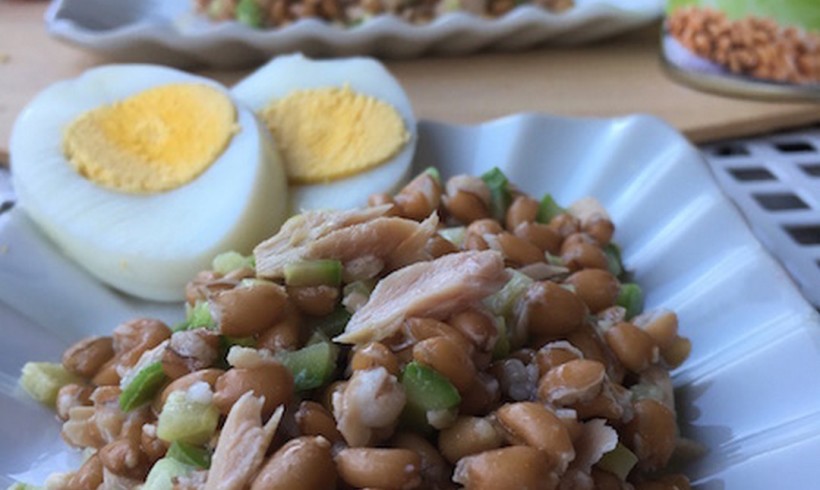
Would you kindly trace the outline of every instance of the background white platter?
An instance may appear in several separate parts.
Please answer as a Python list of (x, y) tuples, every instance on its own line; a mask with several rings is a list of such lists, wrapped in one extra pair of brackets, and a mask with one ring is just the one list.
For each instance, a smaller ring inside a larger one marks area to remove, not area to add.
[(192, 13), (192, 0), (55, 0), (47, 11), (45, 20), (48, 31), (55, 37), (83, 48), (123, 61), (146, 61), (178, 65), (202, 64), (216, 66), (239, 66), (261, 61), (281, 53), (300, 52), (312, 57), (366, 55), (388, 58), (410, 58), (427, 54), (460, 55), (484, 49), (519, 50), (542, 44), (579, 44), (598, 40), (648, 24), (661, 16), (664, 2), (660, 0), (577, 0), (574, 8), (561, 13), (551, 13), (537, 7), (521, 6), (499, 19), (485, 19), (461, 12), (449, 13), (426, 25), (411, 25), (393, 16), (379, 16), (352, 28), (343, 28), (313, 19), (304, 19), (278, 29), (257, 30), (235, 22), (211, 23)]

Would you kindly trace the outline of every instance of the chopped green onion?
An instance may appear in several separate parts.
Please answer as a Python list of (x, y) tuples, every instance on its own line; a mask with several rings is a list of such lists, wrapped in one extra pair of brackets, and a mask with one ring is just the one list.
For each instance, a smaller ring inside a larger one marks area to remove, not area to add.
[(428, 412), (432, 412), (453, 409), (461, 402), (461, 398), (457, 390), (448, 379), (433, 369), (416, 361), (412, 361), (405, 366), (402, 373), (401, 382), (405, 390), (407, 401), (402, 417), (406, 423), (423, 430), (429, 427)]
[(352, 315), (343, 307), (339, 307), (329, 315), (322, 317), (312, 317), (308, 318), (307, 322), (310, 329), (321, 332), (328, 337), (331, 338), (341, 334), (344, 330)]
[(210, 468), (211, 454), (207, 449), (180, 441), (173, 441), (167, 452), (166, 456), (187, 465), (205, 469)]
[(263, 25), (264, 15), (259, 3), (255, 0), (240, 0), (236, 6), (236, 18), (239, 22), (254, 28), (258, 28)]
[(232, 271), (245, 268), (249, 268), (253, 269), (255, 265), (254, 255), (246, 256), (234, 251), (229, 251), (217, 255), (212, 261), (212, 269), (216, 272), (222, 274), (226, 274)]
[(82, 379), (66, 370), (62, 364), (43, 362), (27, 362), (23, 367), (19, 382), (22, 388), (34, 399), (39, 402), (49, 406), (54, 407), (58, 392), (65, 385), (77, 383), (82, 383)]
[(326, 285), (337, 286), (341, 284), (342, 276), (342, 265), (340, 261), (336, 260), (310, 260), (306, 261), (300, 261), (285, 265), (284, 269), (285, 281), (286, 285), (298, 287), (301, 286), (311, 286)]
[(159, 439), (169, 442), (180, 441), (195, 445), (202, 445), (209, 441), (215, 432), (219, 421), (220, 414), (213, 404), (196, 402), (188, 399), (185, 391), (174, 391), (168, 397), (158, 418), (157, 429), (157, 435)]
[(119, 406), (122, 411), (127, 412), (132, 410), (150, 401), (155, 396), (162, 386), (166, 379), (161, 362), (157, 361), (146, 366), (139, 371), (131, 382), (124, 388), (119, 397)]
[(291, 371), (294, 379), (294, 386), (296, 391), (303, 391), (320, 387), (329, 381), (335, 369), (338, 352), (338, 348), (330, 342), (321, 341), (295, 351), (285, 351), (277, 354), (276, 358)]
[(173, 479), (187, 475), (197, 469), (196, 467), (189, 465), (170, 457), (166, 456), (155, 463), (151, 469), (141, 490), (172, 490), (174, 487)]
[(481, 178), (487, 185), (491, 193), (490, 210), (493, 217), (498, 221), (503, 223), (505, 218), (507, 209), (511, 203), (512, 197), (508, 187), (509, 183), (507, 178), (501, 170), (496, 167), (483, 174)]
[(636, 283), (625, 283), (621, 285), (619, 294), (616, 301), (616, 305), (626, 308), (626, 319), (630, 319), (639, 314), (640, 314), (643, 308), (643, 294), (641, 289)]
[(431, 176), (436, 182), (440, 184), (441, 182), (441, 176), (439, 170), (435, 167), (431, 166), (426, 169), (425, 168), (424, 174), (425, 173)]
[(495, 315), (505, 317), (511, 314), (516, 302), (526, 291), (534, 281), (528, 276), (516, 270), (510, 270), (511, 277), (504, 287), (492, 295), (483, 300), (484, 305)]
[(607, 268), (612, 275), (616, 277), (621, 277), (624, 272), (621, 256), (621, 251), (617, 244), (613, 243), (608, 243), (603, 249), (607, 262)]
[(539, 206), (536, 218), (537, 223), (549, 223), (554, 217), (566, 213), (565, 209), (558, 205), (550, 194), (546, 194), (542, 199)]
[(625, 446), (619, 442), (613, 450), (604, 454), (597, 464), (599, 468), (618, 476), (621, 481), (625, 481), (630, 472), (638, 461), (637, 456)]
[(454, 244), (456, 246), (460, 248), (465, 240), (466, 232), (466, 227), (461, 226), (459, 227), (453, 227), (440, 229), (438, 233), (440, 236)]

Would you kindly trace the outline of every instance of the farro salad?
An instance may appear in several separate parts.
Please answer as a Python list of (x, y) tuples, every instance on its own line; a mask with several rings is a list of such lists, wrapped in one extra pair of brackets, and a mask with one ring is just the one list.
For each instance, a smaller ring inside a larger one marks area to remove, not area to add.
[(434, 168), (421, 173), (395, 195), (375, 194), (364, 209), (306, 212), (287, 221), (276, 235), (258, 245), (251, 257), (228, 252), (215, 258), (212, 269), (198, 274), (186, 287), (187, 320), (174, 326), (143, 317), (115, 327), (111, 336), (82, 339), (65, 352), (61, 363), (33, 362), (25, 365), (20, 383), (34, 398), (55, 408), (66, 444), (85, 451), (85, 463), (74, 473), (51, 475), (46, 488), (241, 489), (303, 489), (364, 488), (395, 489), (689, 489), (688, 478), (668, 469), (680, 441), (670, 371), (685, 362), (692, 344), (678, 332), (677, 316), (671, 311), (642, 311), (642, 292), (625, 271), (613, 236), (616, 226), (595, 199), (585, 198), (565, 208), (546, 195), (540, 201), (519, 191), (497, 168), (481, 176), (457, 175), (444, 182)]
[(483, 17), (492, 18), (503, 16), (521, 4), (530, 4), (552, 12), (562, 12), (574, 7), (574, 0), (431, 0), (413, 1), (391, 0), (196, 0), (196, 9), (215, 21), (235, 20), (255, 28), (271, 28), (280, 27), (304, 18), (315, 18), (345, 27), (353, 27), (379, 15), (390, 14), (414, 24), (423, 24), (433, 21), (439, 16), (450, 12), (463, 11)]

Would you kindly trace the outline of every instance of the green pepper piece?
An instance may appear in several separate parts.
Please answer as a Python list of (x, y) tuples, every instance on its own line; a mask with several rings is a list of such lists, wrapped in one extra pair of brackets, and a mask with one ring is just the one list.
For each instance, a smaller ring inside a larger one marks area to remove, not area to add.
[(336, 260), (306, 260), (288, 264), (284, 266), (285, 283), (289, 286), (315, 286), (324, 285), (337, 286), (341, 284), (342, 276), (342, 265), (340, 261)]
[(605, 453), (596, 465), (603, 470), (618, 476), (621, 481), (625, 481), (629, 473), (638, 461), (637, 456), (625, 446), (619, 442), (614, 450)]
[(493, 217), (500, 222), (503, 223), (505, 219), (507, 209), (511, 203), (512, 197), (508, 187), (509, 183), (507, 178), (501, 170), (496, 167), (483, 174), (481, 178), (487, 185), (491, 193), (490, 210)]
[(566, 213), (565, 209), (558, 205), (550, 194), (546, 194), (542, 199), (539, 206), (536, 217), (536, 221), (539, 223), (547, 224), (556, 216)]
[(170, 446), (165, 457), (169, 457), (187, 465), (205, 469), (210, 468), (211, 458), (211, 453), (207, 449), (180, 441), (174, 441)]
[(263, 26), (264, 15), (261, 7), (256, 0), (240, 0), (236, 6), (236, 18), (239, 22), (254, 28), (259, 28)]
[(119, 398), (119, 406), (122, 411), (127, 412), (132, 410), (150, 401), (157, 393), (165, 381), (166, 377), (163, 371), (161, 362), (157, 361), (146, 366), (139, 371), (134, 378), (122, 391)]
[(641, 287), (634, 283), (624, 283), (621, 286), (616, 302), (617, 305), (626, 308), (626, 319), (630, 319), (642, 312), (644, 299)]
[(291, 371), (294, 379), (294, 386), (296, 391), (303, 391), (320, 387), (329, 381), (336, 366), (336, 361), (338, 354), (338, 348), (330, 342), (321, 341), (295, 351), (279, 353), (276, 358)]

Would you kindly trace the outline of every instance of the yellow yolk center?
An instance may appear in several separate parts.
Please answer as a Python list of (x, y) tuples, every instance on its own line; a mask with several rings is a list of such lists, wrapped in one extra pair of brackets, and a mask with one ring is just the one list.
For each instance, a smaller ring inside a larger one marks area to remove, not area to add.
[(274, 136), (284, 159), (290, 183), (307, 184), (326, 182), (356, 174), (380, 165), (396, 155), (409, 140), (409, 135), (401, 117), (392, 106), (375, 98), (354, 92), (349, 87), (339, 88), (326, 88), (295, 91), (282, 99), (272, 101), (260, 114)]
[(171, 190), (190, 182), (207, 169), (226, 148), (237, 128), (235, 107), (229, 98), (217, 89), (202, 84), (178, 83), (151, 88), (121, 101), (86, 112), (73, 121), (64, 132), (63, 149), (66, 157), (77, 172), (100, 186), (127, 193), (150, 193)]

